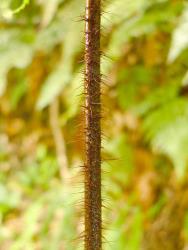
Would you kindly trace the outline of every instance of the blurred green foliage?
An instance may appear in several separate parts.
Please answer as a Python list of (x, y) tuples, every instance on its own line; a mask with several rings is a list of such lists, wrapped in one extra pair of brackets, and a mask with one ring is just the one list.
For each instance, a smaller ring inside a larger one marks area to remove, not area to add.
[[(3, 0), (0, 4), (0, 146), (1, 171), (0, 176), (0, 242), (3, 250), (39, 249), (44, 250), (83, 249), (82, 239), (77, 239), (83, 232), (82, 214), (83, 204), (78, 201), (83, 198), (83, 185), (79, 186), (80, 174), (76, 167), (82, 165), (83, 153), (81, 149), (82, 140), (80, 130), (77, 124), (83, 121), (80, 106), (82, 102), (83, 83), (84, 23), (79, 21), (84, 13), (84, 0), (35, 0), (31, 1)], [(108, 137), (104, 139), (104, 174), (104, 204), (111, 209), (104, 209), (104, 221), (107, 221), (107, 229), (104, 233), (105, 240), (104, 249), (139, 250), (146, 224), (153, 221), (167, 202), (165, 191), (169, 180), (173, 175), (173, 182), (179, 185), (186, 177), (188, 158), (188, 101), (187, 97), (188, 69), (187, 61), (188, 53), (188, 6), (186, 1), (166, 0), (111, 0), (104, 3), (104, 13), (102, 17), (102, 49), (107, 56), (102, 59), (102, 72), (106, 76), (108, 87), (103, 87), (103, 95), (104, 115), (103, 132)], [(67, 159), (68, 176), (63, 176), (65, 166), (60, 163), (62, 157)], [(59, 102), (58, 118), (53, 110), (55, 100)], [(186, 245), (188, 243), (186, 217), (184, 229)], [(64, 145), (64, 150), (58, 145)], [(57, 118), (55, 125), (52, 121)]]

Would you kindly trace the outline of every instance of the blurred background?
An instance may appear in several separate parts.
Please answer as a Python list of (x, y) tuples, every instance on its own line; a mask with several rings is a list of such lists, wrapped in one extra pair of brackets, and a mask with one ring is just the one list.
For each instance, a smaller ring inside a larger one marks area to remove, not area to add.
[[(102, 30), (102, 50), (105, 55), (102, 59), (102, 71), (104, 75), (103, 94), (103, 161), (104, 235), (104, 250), (188, 250), (188, 178), (187, 174), (188, 152), (188, 2), (180, 0), (108, 0), (103, 3)], [(84, 24), (81, 20), (84, 13), (85, 0), (33, 0), (28, 4), (29, 0), (0, 0), (0, 186), (0, 250), (72, 250), (83, 249), (82, 233), (83, 229), (83, 185), (79, 166), (83, 165), (83, 114), (81, 106), (83, 105), (83, 84)]]

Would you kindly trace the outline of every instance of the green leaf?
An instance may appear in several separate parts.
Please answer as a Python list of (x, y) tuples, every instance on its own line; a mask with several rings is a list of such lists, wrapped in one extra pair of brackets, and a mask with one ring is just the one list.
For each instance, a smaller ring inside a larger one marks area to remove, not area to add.
[(188, 117), (180, 117), (174, 122), (168, 125), (167, 127), (160, 130), (153, 139), (152, 142), (153, 149), (157, 152), (164, 154), (169, 157), (172, 161), (178, 178), (181, 179), (183, 178), (187, 169), (188, 157), (187, 153), (188, 151), (188, 131), (187, 127), (188, 121)]
[(143, 124), (143, 130), (145, 135), (145, 139), (150, 142), (154, 152), (163, 154), (167, 156), (172, 162), (175, 168), (176, 173), (178, 178), (182, 178), (185, 172), (187, 166), (188, 160), (187, 154), (188, 148), (188, 132), (187, 128), (188, 118), (188, 101), (184, 98), (175, 98), (172, 100), (151, 112), (145, 117)]
[(184, 49), (188, 47), (188, 37), (187, 33), (188, 27), (188, 4), (186, 4), (186, 6), (180, 18), (179, 23), (175, 30), (174, 31), (172, 36), (172, 40), (168, 56), (168, 63), (172, 63), (180, 54)]
[(1, 30), (0, 33), (0, 95), (1, 97), (4, 93), (6, 88), (7, 80), (7, 74), (9, 70), (15, 67), (16, 68), (22, 69), (29, 65), (31, 63), (34, 50), (34, 49), (31, 42), (31, 44), (22, 40), (24, 35), (23, 33), (27, 33), (27, 31), (23, 32), (20, 31), (16, 29), (11, 29), (13, 30)]
[(166, 85), (155, 89), (145, 97), (145, 99), (138, 104), (134, 106), (132, 110), (138, 115), (140, 116), (144, 116), (145, 115), (153, 109), (156, 108), (161, 107), (159, 106), (167, 104), (171, 101), (174, 100), (174, 99), (178, 94), (180, 87), (180, 83), (179, 85), (177, 78), (175, 82), (172, 82)]
[[(62, 21), (66, 21), (63, 24), (62, 29), (64, 28), (64, 42), (62, 46), (63, 50), (62, 56), (60, 62), (52, 72), (47, 78), (42, 88), (36, 105), (37, 109), (41, 110), (53, 102), (54, 98), (61, 94), (61, 92), (67, 84), (69, 84), (71, 80), (74, 75), (73, 69), (75, 56), (81, 51), (82, 45), (82, 26), (80, 23), (72, 21), (79, 13), (83, 5), (74, 1), (69, 4), (67, 8), (63, 13), (63, 17)], [(69, 22), (65, 19), (66, 12), (68, 16), (66, 18), (69, 18)], [(70, 12), (71, 11), (72, 15), (70, 18)], [(70, 20), (71, 17), (71, 21)]]
[(17, 83), (16, 84), (13, 88), (12, 93), (11, 91), (10, 101), (12, 108), (15, 109), (17, 108), (18, 103), (20, 100), (25, 94), (27, 90), (27, 86), (26, 81), (22, 81), (24, 80), (21, 81)]
[(27, 4), (28, 5), (30, 2), (30, 0), (23, 0), (22, 4), (17, 8), (13, 10), (14, 15), (15, 14), (19, 12), (25, 8)]

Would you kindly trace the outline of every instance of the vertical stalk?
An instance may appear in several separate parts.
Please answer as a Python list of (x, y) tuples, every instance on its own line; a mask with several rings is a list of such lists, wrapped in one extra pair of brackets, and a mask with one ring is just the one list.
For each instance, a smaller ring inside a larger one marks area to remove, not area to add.
[(85, 171), (85, 250), (102, 250), (101, 231), (101, 182), (101, 125), (100, 121), (101, 115), (101, 102), (100, 98), (101, 92), (100, 86), (101, 81), (100, 66), (100, 17), (101, 12), (100, 7), (101, 5), (100, 0), (86, 0), (85, 34), (85, 91), (86, 95), (85, 100), (85, 115), (86, 127), (85, 144), (86, 148)]

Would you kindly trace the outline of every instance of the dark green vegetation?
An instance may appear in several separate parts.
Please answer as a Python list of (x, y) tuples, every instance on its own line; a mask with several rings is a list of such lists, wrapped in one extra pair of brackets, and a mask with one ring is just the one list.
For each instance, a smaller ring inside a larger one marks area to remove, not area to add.
[[(102, 128), (104, 135), (103, 145), (104, 173), (102, 177), (104, 204), (103, 214), (105, 231), (103, 249), (111, 250), (173, 250), (186, 249), (188, 242), (188, 195), (187, 191), (188, 129), (188, 75), (187, 71), (188, 45), (188, 8), (186, 2), (179, 0), (112, 0), (104, 2), (102, 22), (102, 50), (107, 56), (102, 59), (102, 72), (105, 76), (105, 82), (102, 90), (103, 110)], [(84, 156), (82, 130), (84, 122), (81, 106), (83, 102), (83, 88), (84, 22), (79, 22), (80, 16), (84, 15), (85, 1), (69, 0), (34, 0), (17, 14), (12, 13), (21, 5), (22, 1), (1, 0), (0, 5), (0, 132), (0, 212), (1, 216), (0, 243), (4, 250), (38, 249), (45, 250), (64, 249), (68, 250), (83, 249), (83, 233), (84, 229), (82, 211), (84, 207), (83, 200), (83, 188), (79, 165), (83, 165)]]

